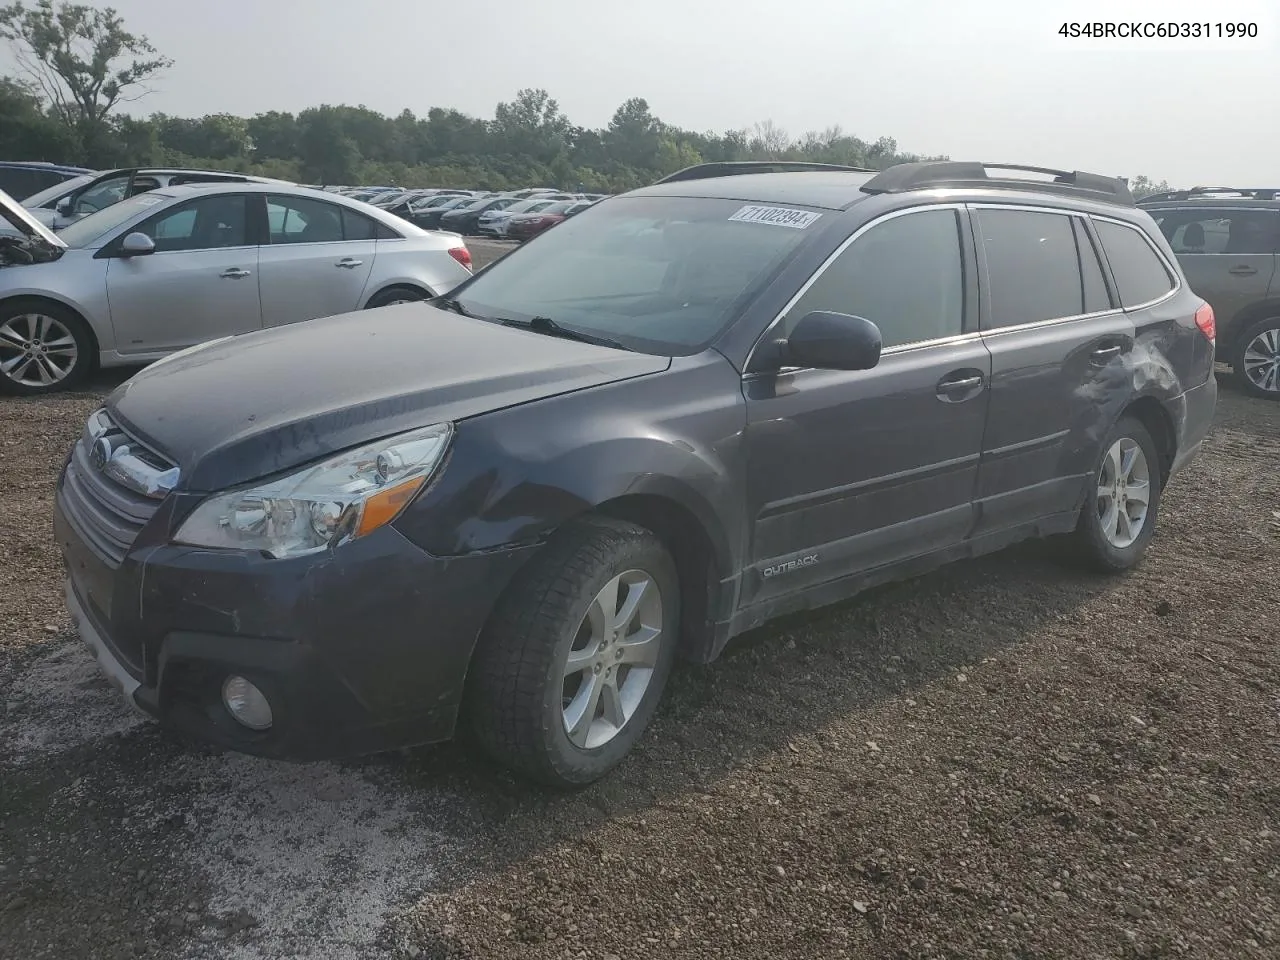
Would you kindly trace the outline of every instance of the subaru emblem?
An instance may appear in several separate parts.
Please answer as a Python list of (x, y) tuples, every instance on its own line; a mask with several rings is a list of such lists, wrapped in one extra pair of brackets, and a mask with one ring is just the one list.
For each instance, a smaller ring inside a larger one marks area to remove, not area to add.
[(112, 455), (112, 446), (110, 440), (105, 437), (100, 437), (92, 446), (90, 455), (92, 462), (96, 469), (100, 470), (104, 470)]

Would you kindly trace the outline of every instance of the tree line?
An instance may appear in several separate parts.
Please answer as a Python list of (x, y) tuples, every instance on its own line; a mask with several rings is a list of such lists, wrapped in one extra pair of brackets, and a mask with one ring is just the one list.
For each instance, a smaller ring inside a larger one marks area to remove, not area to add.
[[(319, 184), (373, 184), (501, 189), (535, 185), (613, 193), (644, 185), (683, 167), (700, 162), (761, 159), (814, 161), (882, 169), (900, 162), (934, 158), (901, 151), (893, 138), (863, 139), (836, 126), (794, 137), (770, 121), (720, 133), (686, 130), (657, 118), (644, 98), (626, 99), (603, 129), (575, 126), (546, 89), (523, 89), (495, 108), (492, 119), (478, 118), (448, 107), (433, 107), (422, 117), (407, 109), (392, 118), (364, 106), (320, 105), (295, 113), (270, 111), (246, 118), (224, 113), (192, 118), (156, 113), (144, 118), (123, 113), (122, 106), (146, 96), (147, 82), (172, 64), (143, 36), (130, 33), (114, 9), (50, 0), (0, 6), (0, 37), (7, 41), (20, 71), (0, 80), (0, 159), (49, 159), (99, 168), (147, 165), (170, 165), (226, 169)], [(1138, 176), (1130, 184), (1140, 194), (1169, 188)]]

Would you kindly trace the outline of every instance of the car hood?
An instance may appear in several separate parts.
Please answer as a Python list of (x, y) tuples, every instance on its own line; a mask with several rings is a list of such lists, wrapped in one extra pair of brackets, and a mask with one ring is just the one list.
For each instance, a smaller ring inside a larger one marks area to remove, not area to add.
[(51, 248), (66, 249), (66, 244), (28, 210), (0, 189), (0, 217), (23, 236), (41, 241)]
[(665, 370), (671, 359), (587, 344), (470, 318), (421, 302), (330, 317), (218, 340), (160, 360), (116, 389), (106, 401), (109, 412), (124, 428), (177, 463), (181, 470), (180, 490), (208, 492), (254, 480), (360, 444), (441, 421), (458, 421), (499, 409)]

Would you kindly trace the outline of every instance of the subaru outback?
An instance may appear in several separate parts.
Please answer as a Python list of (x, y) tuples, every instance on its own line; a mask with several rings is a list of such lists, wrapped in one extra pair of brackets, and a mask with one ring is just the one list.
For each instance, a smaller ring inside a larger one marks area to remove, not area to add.
[(1276, 270), (1280, 244), (1280, 198), (1276, 189), (1245, 189), (1210, 187), (1159, 194), (1142, 199), (1140, 206), (1151, 214), (1172, 247), (1193, 290), (1213, 305), (1218, 325), (1218, 358), (1232, 367), (1235, 380), (1247, 394), (1280, 402), (1280, 281)]
[(435, 299), (226, 338), (165, 358), (121, 385), (89, 419), (58, 480), (54, 525), (68, 573), (66, 599), (83, 638), (132, 706), (194, 736), (246, 753), (292, 759), (346, 756), (445, 739), (464, 729), (499, 762), (552, 786), (590, 783), (621, 762), (651, 720), (675, 661), (712, 662), (732, 638), (783, 613), (831, 604), (866, 587), (1037, 536), (1060, 535), (1101, 571), (1130, 569), (1151, 543), (1164, 488), (1197, 451), (1215, 413), (1214, 311), (1190, 289), (1165, 238), (1119, 180), (1081, 173), (934, 161), (872, 171), (725, 164), (693, 169), (591, 207)]

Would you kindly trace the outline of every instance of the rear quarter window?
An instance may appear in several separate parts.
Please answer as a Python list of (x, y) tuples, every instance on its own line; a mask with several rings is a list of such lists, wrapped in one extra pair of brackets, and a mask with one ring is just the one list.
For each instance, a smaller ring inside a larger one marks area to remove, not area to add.
[(1131, 308), (1163, 298), (1175, 288), (1177, 282), (1140, 228), (1107, 221), (1095, 220), (1095, 225), (1114, 278), (1122, 306)]

